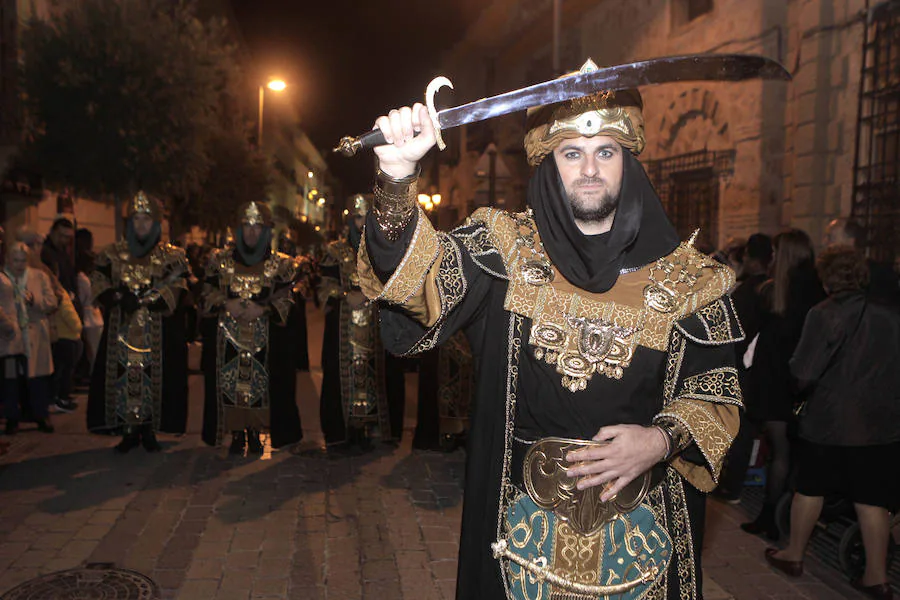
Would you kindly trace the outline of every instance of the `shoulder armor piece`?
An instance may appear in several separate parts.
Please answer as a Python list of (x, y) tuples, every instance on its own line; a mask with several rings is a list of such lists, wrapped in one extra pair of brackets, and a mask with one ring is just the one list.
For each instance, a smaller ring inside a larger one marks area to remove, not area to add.
[(726, 294), (707, 304), (692, 314), (676, 322), (675, 326), (683, 335), (693, 342), (704, 345), (719, 345), (737, 342), (743, 340), (745, 335), (733, 305), (730, 295)]
[(518, 226), (515, 215), (500, 209), (486, 207), (478, 209), (459, 227), (452, 231), (452, 236), (458, 239), (466, 249), (473, 260), (483, 271), (497, 278), (508, 279), (508, 267), (509, 261), (516, 251), (515, 241), (518, 233)]

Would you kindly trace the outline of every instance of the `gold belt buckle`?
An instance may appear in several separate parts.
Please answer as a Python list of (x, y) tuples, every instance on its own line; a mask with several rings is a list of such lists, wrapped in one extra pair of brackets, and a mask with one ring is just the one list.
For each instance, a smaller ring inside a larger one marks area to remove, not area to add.
[(580, 491), (576, 486), (580, 478), (569, 476), (568, 471), (571, 466), (565, 458), (568, 453), (582, 449), (606, 445), (607, 442), (548, 437), (537, 441), (528, 449), (523, 462), (523, 479), (527, 494), (540, 508), (553, 511), (560, 519), (567, 522), (576, 532), (586, 536), (594, 533), (604, 524), (614, 519), (621, 514), (630, 512), (640, 505), (650, 489), (651, 477), (649, 470), (628, 484), (611, 500), (604, 502), (600, 498), (607, 486), (596, 486)]

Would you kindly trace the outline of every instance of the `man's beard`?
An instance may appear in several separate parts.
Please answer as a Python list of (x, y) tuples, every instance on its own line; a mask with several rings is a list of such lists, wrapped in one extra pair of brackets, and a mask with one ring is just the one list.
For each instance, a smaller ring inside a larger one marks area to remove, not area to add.
[[(568, 194), (568, 198), (576, 221), (585, 222), (598, 222), (606, 220), (609, 216), (613, 214), (617, 208), (619, 203), (619, 193), (613, 196), (608, 190), (604, 189), (599, 202), (585, 200), (577, 191)], [(594, 183), (585, 179), (575, 182), (576, 186), (581, 184)]]

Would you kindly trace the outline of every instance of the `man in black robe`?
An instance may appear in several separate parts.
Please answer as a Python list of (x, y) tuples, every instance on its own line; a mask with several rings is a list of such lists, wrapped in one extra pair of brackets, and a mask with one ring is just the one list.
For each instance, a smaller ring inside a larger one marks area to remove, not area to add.
[(357, 196), (343, 238), (328, 244), (320, 264), (319, 298), (325, 312), (325, 326), (321, 360), (323, 375), (320, 402), (320, 419), (327, 452), (339, 454), (371, 450), (375, 438), (395, 445), (402, 435), (404, 404), (404, 375), (399, 363), (385, 352), (379, 340), (377, 306), (367, 302), (359, 287), (357, 257), (367, 206), (363, 196)]
[(205, 340), (205, 398), (202, 438), (208, 445), (219, 445), (230, 435), (229, 454), (260, 454), (264, 451), (260, 431), (269, 431), (274, 448), (298, 442), (302, 439), (302, 427), (295, 398), (296, 372), (292, 331), (287, 325), (293, 305), (293, 289), (298, 267), (293, 257), (271, 250), (273, 221), (270, 209), (262, 203), (250, 202), (239, 209), (235, 245), (214, 253), (206, 271), (202, 304), (204, 313), (217, 319), (216, 335)]
[(103, 249), (97, 256), (91, 279), (93, 296), (104, 312), (104, 328), (91, 380), (87, 413), (88, 428), (93, 431), (121, 432), (123, 437), (115, 450), (124, 453), (141, 444), (150, 452), (161, 450), (154, 432), (184, 433), (187, 419), (187, 347), (183, 315), (179, 310), (181, 296), (186, 289), (190, 269), (183, 249), (161, 242), (162, 208), (156, 200), (139, 191), (129, 204), (125, 238)]
[(376, 149), (379, 161), (373, 209), (367, 220), (359, 268), (361, 289), (382, 307), (382, 338), (389, 351), (414, 354), (442, 343), (461, 328), (467, 334), (475, 359), (478, 380), (468, 457), (457, 589), (459, 600), (544, 597), (690, 599), (701, 598), (700, 546), (706, 493), (715, 487), (722, 462), (738, 426), (741, 399), (732, 344), (743, 336), (727, 293), (734, 283), (734, 272), (680, 241), (636, 156), (644, 147), (642, 103), (637, 91), (617, 91), (529, 110), (525, 148), (534, 171), (527, 190), (528, 211), (512, 214), (492, 208), (480, 209), (451, 234), (436, 233), (416, 201), (417, 163), (435, 142), (435, 131), (422, 105), (398, 109), (376, 121), (389, 144)]

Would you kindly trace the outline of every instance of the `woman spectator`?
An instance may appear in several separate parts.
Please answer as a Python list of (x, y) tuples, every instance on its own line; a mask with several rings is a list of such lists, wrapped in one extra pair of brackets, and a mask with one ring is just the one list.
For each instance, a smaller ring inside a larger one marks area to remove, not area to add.
[(809, 310), (825, 297), (815, 269), (813, 248), (809, 236), (801, 230), (791, 229), (775, 236), (773, 240), (774, 254), (771, 270), (772, 276), (760, 289), (763, 306), (758, 337), (750, 377), (757, 395), (754, 404), (747, 407), (749, 419), (762, 424), (770, 452), (770, 462), (767, 469), (765, 502), (760, 513), (754, 521), (740, 525), (744, 531), (754, 534), (764, 533), (769, 540), (776, 541), (779, 536), (775, 518), (775, 508), (785, 489), (790, 467), (789, 426), (794, 417), (792, 408), (800, 401), (790, 376), (789, 361), (800, 338), (804, 321)]
[(83, 310), (83, 334), (85, 353), (89, 366), (88, 373), (92, 373), (103, 330), (103, 319), (101, 309), (94, 304), (90, 276), (94, 269), (94, 256), (92, 252), (83, 252), (76, 257), (77, 287), (78, 296)]
[[(11, 290), (17, 320), (23, 337), (23, 351), (28, 382), (27, 387), (28, 405), (39, 430), (51, 434), (54, 428), (48, 423), (48, 409), (51, 393), (51, 382), (53, 371), (51, 347), (49, 315), (57, 309), (58, 302), (48, 275), (42, 269), (29, 267), (30, 251), (24, 243), (15, 243), (7, 250), (5, 276), (0, 285), (11, 287), (2, 291), (2, 295), (7, 296)], [(4, 399), (7, 413), (6, 434), (16, 434), (20, 418), (19, 395), (17, 392), (14, 397)]]
[[(0, 271), (0, 397), (4, 412), (4, 419), (16, 421), (18, 417), (19, 389), (20, 382), (24, 379), (24, 348), (22, 335), (16, 307), (15, 298), (11, 281), (4, 273)], [(0, 443), (0, 454), (5, 454), (8, 448), (8, 443)], [(0, 227), (0, 244), (3, 243), (3, 231)], [(2, 246), (0, 246), (0, 260), (3, 259)]]
[(868, 300), (863, 290), (868, 280), (869, 272), (865, 259), (850, 246), (831, 246), (818, 259), (817, 269), (830, 298), (809, 311), (800, 341), (790, 362), (790, 368), (801, 389), (810, 389), (811, 393), (800, 414), (797, 483), (791, 510), (790, 545), (781, 551), (771, 548), (766, 551), (767, 560), (775, 567), (791, 575), (802, 575), (802, 561), (807, 543), (821, 511), (824, 496), (838, 495), (853, 501), (859, 520), (866, 558), (866, 572), (853, 585), (872, 598), (889, 599), (893, 595), (887, 582), (886, 565), (890, 519), (889, 509), (896, 509), (900, 494), (900, 480), (892, 470), (900, 461), (900, 324), (900, 314), (895, 309)]

